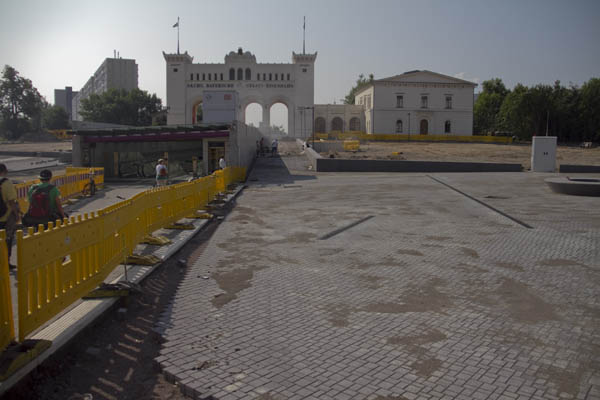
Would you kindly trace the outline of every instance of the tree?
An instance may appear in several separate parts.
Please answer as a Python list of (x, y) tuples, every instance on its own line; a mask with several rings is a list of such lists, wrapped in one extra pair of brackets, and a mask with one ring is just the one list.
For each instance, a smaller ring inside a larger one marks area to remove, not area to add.
[(600, 141), (600, 78), (592, 78), (581, 87), (581, 95), (579, 107), (580, 115), (583, 122), (583, 139), (586, 141)]
[(531, 136), (531, 120), (529, 117), (528, 92), (528, 88), (519, 83), (514, 88), (509, 94), (507, 94), (501, 106), (497, 120), (502, 130), (508, 131), (516, 135), (521, 139), (529, 139)]
[(509, 92), (506, 88), (501, 79), (495, 78), (482, 82), (483, 90), (479, 95), (474, 106), (474, 132), (479, 133), (493, 132), (500, 129), (500, 122), (497, 117), (501, 106), (505, 98)]
[(345, 97), (344, 104), (355, 104), (355, 95), (359, 90), (373, 82), (375, 76), (371, 73), (367, 79), (363, 74), (360, 74), (358, 79), (357, 79), (356, 83)]
[(2, 120), (2, 124), (0, 127), (0, 132), (10, 139), (16, 139), (29, 130), (33, 129), (38, 131), (41, 127), (41, 112), (47, 103), (29, 79), (20, 76), (18, 72), (13, 67), (6, 65), (3, 71), (0, 83), (0, 113)]
[(152, 124), (152, 117), (162, 110), (162, 101), (154, 94), (151, 95), (146, 92), (136, 88), (128, 92), (123, 89), (111, 89), (99, 95), (94, 94), (87, 98), (82, 100), (82, 109), (81, 114), (85, 121), (101, 122), (137, 126), (148, 126)]
[(55, 105), (46, 107), (42, 112), (42, 123), (45, 129), (68, 129), (70, 124), (69, 123), (70, 118), (66, 111), (60, 106)]

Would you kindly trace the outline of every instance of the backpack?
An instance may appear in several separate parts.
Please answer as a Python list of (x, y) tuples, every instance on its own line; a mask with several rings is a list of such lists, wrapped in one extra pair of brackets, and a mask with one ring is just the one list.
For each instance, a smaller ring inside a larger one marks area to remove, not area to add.
[(48, 185), (48, 186), (40, 188), (41, 187), (35, 188), (31, 196), (31, 202), (29, 206), (28, 215), (31, 217), (36, 218), (49, 219), (51, 215), (50, 204), (50, 196), (49, 192), (55, 187), (52, 185)]
[(8, 209), (7, 205), (4, 200), (2, 196), (2, 192), (1, 188), (4, 183), (4, 182), (8, 180), (7, 178), (4, 178), (0, 179), (0, 217), (4, 216)]

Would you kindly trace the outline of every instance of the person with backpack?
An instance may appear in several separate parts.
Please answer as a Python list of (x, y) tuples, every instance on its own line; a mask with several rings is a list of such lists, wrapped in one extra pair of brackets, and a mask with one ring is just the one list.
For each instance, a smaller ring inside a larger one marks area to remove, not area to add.
[(21, 212), (17, 200), (17, 192), (12, 182), (7, 177), (8, 171), (5, 164), (0, 163), (0, 229), (6, 229), (6, 242), (8, 251), (9, 269), (13, 269), (17, 267), (10, 263), (11, 253), (14, 236), (17, 226), (21, 221)]
[(28, 192), (29, 208), (23, 219), (23, 223), (27, 226), (32, 226), (36, 227), (41, 223), (47, 228), (48, 222), (60, 219), (64, 219), (66, 216), (62, 208), (60, 197), (60, 193), (57, 187), (51, 184), (52, 172), (49, 170), (43, 170), (40, 174), (40, 184), (34, 185), (30, 188)]
[(163, 159), (159, 159), (155, 169), (156, 169), (156, 186), (164, 186), (167, 184), (168, 176), (167, 166), (165, 164), (165, 160)]

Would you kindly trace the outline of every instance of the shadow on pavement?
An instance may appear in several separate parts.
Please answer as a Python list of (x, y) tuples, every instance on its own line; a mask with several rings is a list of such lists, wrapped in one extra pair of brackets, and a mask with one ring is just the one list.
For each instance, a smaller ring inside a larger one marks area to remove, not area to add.
[(316, 176), (307, 171), (303, 173), (302, 169), (306, 169), (307, 163), (304, 157), (300, 156), (281, 157), (277, 155), (273, 157), (270, 156), (258, 158), (249, 177), (249, 183), (255, 186), (280, 185), (291, 184), (301, 181), (310, 180), (315, 180)]

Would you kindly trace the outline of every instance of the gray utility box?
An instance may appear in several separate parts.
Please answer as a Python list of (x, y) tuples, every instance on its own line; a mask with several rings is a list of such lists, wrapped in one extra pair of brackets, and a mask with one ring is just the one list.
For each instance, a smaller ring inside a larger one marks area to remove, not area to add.
[(531, 165), (531, 172), (554, 172), (556, 168), (556, 157), (557, 137), (553, 136), (534, 136), (532, 142)]
[(203, 94), (202, 108), (203, 116), (202, 123), (217, 124), (222, 123), (229, 124), (237, 120), (239, 104), (238, 99), (238, 93), (235, 91), (204, 91)]

